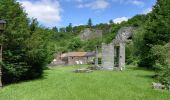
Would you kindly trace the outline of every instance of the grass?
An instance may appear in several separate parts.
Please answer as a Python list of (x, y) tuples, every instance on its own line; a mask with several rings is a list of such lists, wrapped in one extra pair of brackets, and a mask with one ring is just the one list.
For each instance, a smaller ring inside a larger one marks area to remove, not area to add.
[(153, 81), (151, 77), (154, 73), (151, 71), (149, 71), (141, 69), (134, 68), (130, 68), (125, 71), (122, 72), (118, 71), (96, 71), (92, 73), (81, 73), (81, 74), (71, 72), (75, 69), (79, 67), (75, 66), (71, 66), (69, 67), (64, 67), (47, 70), (45, 71), (44, 78), (16, 84), (12, 84), (4, 87), (0, 92), (0, 100), (170, 100), (170, 91), (160, 90), (153, 90), (151, 86), (151, 84)]

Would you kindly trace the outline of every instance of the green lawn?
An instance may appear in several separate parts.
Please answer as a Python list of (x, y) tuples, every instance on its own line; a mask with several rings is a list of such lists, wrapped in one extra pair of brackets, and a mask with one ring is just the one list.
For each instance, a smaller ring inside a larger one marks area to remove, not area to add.
[(36, 80), (9, 85), (0, 90), (0, 100), (170, 100), (170, 91), (158, 90), (154, 90), (151, 88), (151, 84), (153, 81), (151, 77), (154, 73), (150, 71), (143, 70), (135, 68), (130, 68), (125, 71), (121, 72), (117, 71), (96, 71), (92, 73), (82, 73), (84, 74), (73, 73), (72, 71), (77, 68), (79, 67), (73, 66), (71, 67), (57, 68), (45, 71), (44, 78)]

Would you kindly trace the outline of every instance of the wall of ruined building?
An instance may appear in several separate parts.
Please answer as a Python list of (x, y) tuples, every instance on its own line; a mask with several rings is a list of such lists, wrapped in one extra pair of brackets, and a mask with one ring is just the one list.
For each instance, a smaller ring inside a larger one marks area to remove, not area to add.
[(114, 46), (111, 42), (111, 44), (104, 44), (103, 42), (102, 47), (102, 69), (108, 70), (112, 70), (114, 66)]

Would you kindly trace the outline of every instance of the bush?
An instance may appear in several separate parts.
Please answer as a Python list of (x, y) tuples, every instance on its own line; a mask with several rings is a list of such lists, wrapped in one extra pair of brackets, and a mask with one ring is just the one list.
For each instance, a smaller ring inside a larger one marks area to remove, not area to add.
[(170, 85), (170, 68), (169, 64), (170, 50), (170, 45), (168, 44), (164, 46), (158, 45), (154, 45), (156, 46), (152, 47), (151, 52), (152, 56), (155, 61), (155, 63), (154, 67), (156, 70), (156, 76), (158, 77), (156, 77), (158, 81), (166, 85)]

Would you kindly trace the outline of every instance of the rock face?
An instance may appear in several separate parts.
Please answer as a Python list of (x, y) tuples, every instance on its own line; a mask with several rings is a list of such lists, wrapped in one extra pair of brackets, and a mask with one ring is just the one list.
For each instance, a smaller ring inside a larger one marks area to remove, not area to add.
[(153, 89), (161, 89), (170, 90), (170, 86), (166, 85), (164, 85), (161, 83), (157, 83), (153, 82), (152, 85)]
[(96, 38), (101, 38), (102, 40), (102, 30), (98, 30), (87, 28), (88, 29), (83, 30), (80, 32), (80, 36), (81, 40), (90, 40)]
[(154, 89), (165, 89), (165, 85), (160, 84), (162, 83), (157, 83), (153, 82), (152, 85)]

